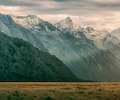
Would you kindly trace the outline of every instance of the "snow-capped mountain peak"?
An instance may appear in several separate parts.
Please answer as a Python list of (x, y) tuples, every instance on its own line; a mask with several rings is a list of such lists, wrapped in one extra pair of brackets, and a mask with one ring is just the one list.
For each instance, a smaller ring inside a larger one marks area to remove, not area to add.
[(70, 29), (73, 28), (73, 23), (70, 17), (67, 17), (67, 18), (63, 20), (56, 24), (54, 25), (61, 30), (68, 28)]
[(10, 15), (15, 22), (23, 26), (28, 26), (28, 24), (36, 25), (42, 22), (43, 20), (38, 17), (35, 15), (21, 16)]
[(22, 26), (23, 27), (24, 27), (31, 30), (32, 32), (33, 30), (36, 31), (34, 30), (39, 31), (45, 29), (46, 29), (44, 23), (44, 21), (37, 16), (35, 15), (22, 16), (10, 15), (9, 15), (15, 22), (16, 23)]
[(55, 24), (55, 27), (66, 33), (68, 33), (66, 32), (72, 33), (76, 31), (80, 31), (81, 29), (82, 28), (78, 25), (74, 24), (71, 18), (69, 17), (67, 17), (67, 18)]
[(60, 32), (61, 31), (57, 31), (57, 30), (53, 25), (46, 21), (44, 21), (37, 16), (35, 15), (22, 16), (10, 15), (9, 15), (14, 21), (16, 23), (23, 27), (28, 29), (33, 33), (40, 33), (45, 35), (46, 34), (50, 34), (54, 33), (55, 34), (59, 34)]

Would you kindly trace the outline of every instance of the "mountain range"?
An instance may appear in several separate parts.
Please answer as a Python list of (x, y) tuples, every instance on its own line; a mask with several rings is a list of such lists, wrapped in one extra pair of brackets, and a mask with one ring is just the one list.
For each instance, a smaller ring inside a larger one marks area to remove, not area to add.
[(69, 67), (69, 68), (78, 78), (87, 80), (100, 81), (120, 81), (120, 60), (120, 52), (119, 54), (120, 48), (120, 29), (114, 30), (114, 31), (110, 33), (106, 30), (102, 30), (100, 31), (95, 29), (91, 27), (83, 28), (79, 25), (75, 25), (70, 17), (67, 18), (59, 22), (54, 25), (48, 22), (49, 21), (44, 21), (35, 15), (21, 16), (0, 14), (0, 31), (3, 32), (9, 36), (19, 38), (31, 43), (32, 45), (42, 51), (50, 53), (51, 55), (55, 55), (58, 58), (63, 61), (63, 63)]

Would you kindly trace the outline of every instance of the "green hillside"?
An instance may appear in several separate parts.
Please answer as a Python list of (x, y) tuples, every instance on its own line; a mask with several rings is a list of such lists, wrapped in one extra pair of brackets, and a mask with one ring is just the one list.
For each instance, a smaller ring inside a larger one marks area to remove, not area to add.
[(12, 38), (0, 32), (0, 81), (74, 81), (78, 80), (76, 76), (70, 71), (66, 65), (62, 63), (59, 59), (54, 56), (53, 56), (48, 53), (43, 52), (34, 47), (29, 43), (17, 38)]

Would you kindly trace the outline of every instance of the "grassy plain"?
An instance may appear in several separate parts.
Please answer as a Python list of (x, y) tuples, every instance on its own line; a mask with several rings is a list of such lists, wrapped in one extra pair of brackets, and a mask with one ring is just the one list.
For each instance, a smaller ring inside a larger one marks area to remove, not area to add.
[(74, 82), (54, 82), (1, 82), (0, 85), (0, 100), (120, 100), (120, 84), (119, 82), (113, 83), (98, 83), (96, 82), (90, 83), (84, 82), (86, 83)]

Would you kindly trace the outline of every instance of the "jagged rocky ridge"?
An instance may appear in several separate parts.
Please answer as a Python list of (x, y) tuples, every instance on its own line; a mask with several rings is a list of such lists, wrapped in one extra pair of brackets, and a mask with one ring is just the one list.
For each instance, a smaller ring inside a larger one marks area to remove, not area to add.
[[(72, 21), (70, 17), (67, 18), (54, 25), (48, 22), (44, 21), (38, 17), (34, 15), (25, 16), (25, 17), (10, 15), (3, 15), (6, 16), (10, 16), (14, 23), (25, 29), (29, 30), (30, 32), (36, 36), (43, 45), (50, 53), (51, 54), (56, 56), (66, 64), (77, 77), (84, 79), (98, 81), (120, 81), (119, 76), (120, 78), (120, 74), (119, 51), (120, 50), (119, 45), (120, 41), (117, 36), (115, 36), (105, 30), (101, 31), (96, 30), (90, 27), (89, 27), (85, 29), (79, 26), (75, 25)], [(1, 31), (2, 30), (7, 34), (9, 34), (2, 27)], [(0, 17), (0, 19), (3, 25), (4, 24), (2, 20)], [(7, 27), (11, 24), (7, 24), (6, 27)], [(22, 37), (16, 36), (20, 38)], [(11, 36), (14, 37), (14, 36), (15, 35)]]

